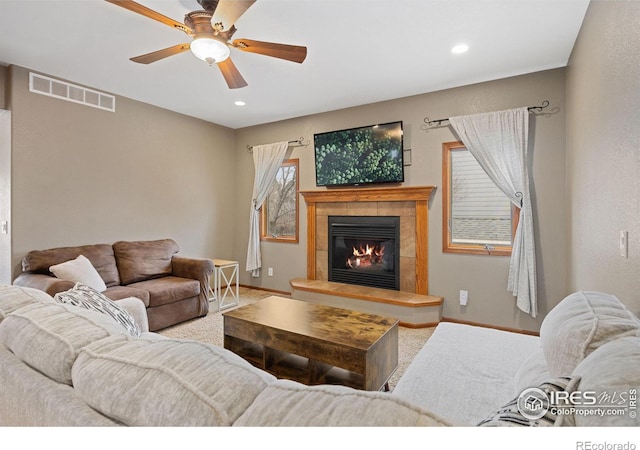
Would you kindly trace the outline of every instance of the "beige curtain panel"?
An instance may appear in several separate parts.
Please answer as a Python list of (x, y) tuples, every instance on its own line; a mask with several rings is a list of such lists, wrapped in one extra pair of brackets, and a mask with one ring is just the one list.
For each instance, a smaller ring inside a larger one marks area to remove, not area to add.
[(449, 121), (466, 147), (493, 181), (520, 210), (520, 219), (513, 242), (507, 289), (515, 295), (518, 308), (534, 317), (537, 317), (537, 287), (535, 245), (532, 209), (529, 190), (529, 180), (527, 163), (529, 124), (529, 110), (525, 107), (515, 109), (465, 116), (451, 117)]

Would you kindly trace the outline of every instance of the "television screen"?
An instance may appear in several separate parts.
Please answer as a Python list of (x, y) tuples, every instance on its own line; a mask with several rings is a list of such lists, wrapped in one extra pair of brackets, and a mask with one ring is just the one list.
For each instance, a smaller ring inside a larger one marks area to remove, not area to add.
[(379, 183), (399, 183), (404, 181), (403, 148), (403, 138), (402, 121), (369, 126), (314, 134), (316, 181), (317, 186), (357, 185)]

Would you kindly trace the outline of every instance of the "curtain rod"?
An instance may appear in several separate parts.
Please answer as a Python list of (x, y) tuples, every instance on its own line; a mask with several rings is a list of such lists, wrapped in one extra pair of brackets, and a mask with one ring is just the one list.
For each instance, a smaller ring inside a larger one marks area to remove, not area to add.
[[(537, 112), (541, 112), (544, 108), (547, 108), (550, 104), (548, 100), (544, 100), (540, 106), (530, 106), (526, 108), (530, 111), (537, 110)], [(435, 124), (440, 125), (442, 122), (449, 121), (449, 118), (438, 119), (434, 120), (429, 120), (429, 118), (425, 116), (424, 121), (428, 126), (432, 126)]]
[[(306, 141), (306, 143), (302, 137), (296, 140), (292, 140), (288, 141), (289, 146), (297, 147), (300, 146), (308, 146), (310, 142), (308, 141)], [(247, 150), (251, 153), (253, 149), (253, 145), (247, 145)]]

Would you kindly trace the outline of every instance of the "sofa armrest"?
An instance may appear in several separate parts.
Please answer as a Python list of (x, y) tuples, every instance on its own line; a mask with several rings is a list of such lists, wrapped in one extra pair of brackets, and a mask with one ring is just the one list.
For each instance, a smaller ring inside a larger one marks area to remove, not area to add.
[(52, 296), (60, 292), (66, 291), (73, 288), (75, 285), (74, 281), (65, 280), (43, 274), (26, 273), (22, 273), (13, 281), (13, 285), (34, 288), (45, 292)]
[(209, 293), (211, 288), (210, 283), (211, 274), (215, 271), (215, 266), (213, 260), (208, 258), (191, 258), (176, 256), (172, 256), (172, 271), (174, 276), (198, 280), (200, 284), (200, 298), (201, 304), (206, 305), (208, 310)]
[(115, 303), (123, 309), (132, 316), (135, 322), (139, 327), (142, 332), (149, 332), (149, 326), (147, 312), (146, 307), (142, 300), (138, 298), (134, 297), (128, 297), (123, 299), (115, 300)]

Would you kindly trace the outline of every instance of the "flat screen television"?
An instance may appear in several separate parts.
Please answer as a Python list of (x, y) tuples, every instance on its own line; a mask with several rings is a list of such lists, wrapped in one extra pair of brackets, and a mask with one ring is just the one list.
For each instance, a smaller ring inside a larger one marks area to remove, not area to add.
[(404, 181), (403, 146), (403, 126), (402, 121), (388, 123), (314, 134), (316, 185), (329, 187), (334, 186), (357, 185), (384, 183), (400, 183)]

